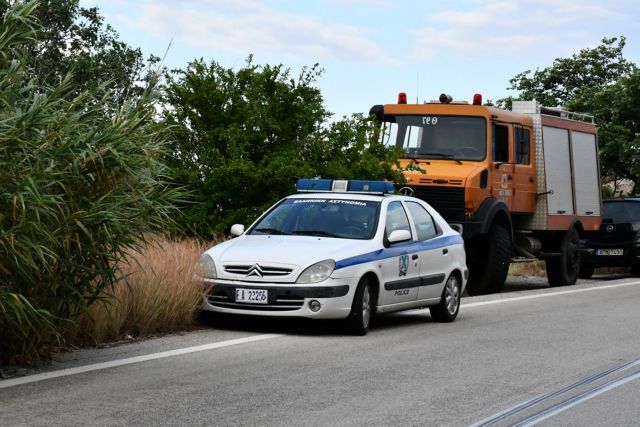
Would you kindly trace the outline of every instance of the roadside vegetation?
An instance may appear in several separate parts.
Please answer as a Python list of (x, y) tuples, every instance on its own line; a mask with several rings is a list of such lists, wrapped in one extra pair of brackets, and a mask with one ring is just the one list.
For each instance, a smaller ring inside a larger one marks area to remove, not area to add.
[[(250, 223), (264, 209), (291, 192), (296, 179), (303, 176), (400, 180), (397, 149), (375, 144), (377, 130), (369, 118), (356, 114), (333, 121), (315, 84), (323, 71), (317, 64), (295, 72), (282, 65), (256, 65), (250, 55), (243, 66), (229, 69), (214, 61), (194, 60), (181, 69), (166, 70), (156, 56), (144, 59), (140, 50), (123, 42), (95, 8), (81, 8), (78, 0), (0, 0), (0, 291), (0, 363), (31, 363), (58, 348), (102, 343), (191, 328), (203, 288), (194, 280), (197, 258), (205, 247), (222, 238), (232, 223)], [(636, 65), (623, 58), (624, 37), (603, 39), (601, 45), (555, 61), (550, 67), (518, 74), (510, 82), (517, 99), (537, 99), (545, 103), (594, 114), (600, 129), (601, 168), (606, 178), (640, 180), (640, 74)], [(512, 98), (495, 102), (507, 106)]]
[(202, 244), (194, 239), (184, 240), (161, 239), (147, 242), (140, 248), (140, 252), (131, 251), (118, 267), (123, 272), (123, 277), (113, 285), (107, 294), (74, 320), (74, 326), (68, 329), (65, 336), (67, 344), (75, 346), (90, 346), (162, 333), (187, 330), (191, 328), (201, 302), (204, 289), (202, 282), (197, 277), (197, 260), (203, 251), (215, 243)]

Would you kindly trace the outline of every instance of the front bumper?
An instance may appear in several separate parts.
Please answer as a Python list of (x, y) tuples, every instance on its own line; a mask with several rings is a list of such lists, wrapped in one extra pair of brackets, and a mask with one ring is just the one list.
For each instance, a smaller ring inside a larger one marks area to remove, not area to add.
[[(350, 285), (351, 280), (343, 279), (329, 279), (324, 282), (312, 285), (281, 284), (269, 283), (253, 283), (217, 280), (211, 285), (205, 295), (201, 306), (202, 310), (221, 313), (284, 317), (304, 317), (322, 319), (338, 319), (347, 317), (350, 313), (355, 287)], [(267, 304), (236, 302), (235, 297), (237, 288), (260, 290), (267, 290), (268, 295)], [(309, 303), (312, 299), (321, 303), (321, 310), (313, 312), (309, 307)]]

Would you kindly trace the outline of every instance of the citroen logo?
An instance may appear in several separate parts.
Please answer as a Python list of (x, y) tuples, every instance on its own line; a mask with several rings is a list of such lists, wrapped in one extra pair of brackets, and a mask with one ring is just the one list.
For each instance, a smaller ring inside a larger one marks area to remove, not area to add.
[(246, 276), (247, 277), (254, 276), (263, 277), (263, 273), (261, 268), (259, 264), (256, 263), (256, 264), (251, 267), (248, 272)]
[(613, 225), (609, 225), (606, 227), (606, 231), (608, 232), (612, 232), (614, 230), (614, 226)]

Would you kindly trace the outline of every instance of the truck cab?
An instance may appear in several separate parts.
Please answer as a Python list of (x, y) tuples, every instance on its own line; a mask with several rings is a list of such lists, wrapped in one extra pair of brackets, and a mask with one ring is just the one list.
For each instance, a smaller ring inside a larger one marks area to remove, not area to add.
[(562, 116), (559, 110), (543, 109), (535, 101), (513, 102), (516, 112), (483, 105), (481, 95), (474, 95), (472, 103), (453, 100), (443, 93), (438, 100), (417, 104), (406, 104), (406, 95), (400, 94), (397, 104), (375, 105), (370, 112), (380, 123), (380, 143), (403, 148), (404, 156), (400, 162), (406, 182), (396, 184), (399, 192), (412, 195), (430, 203), (464, 237), (471, 276), (468, 289), (470, 295), (500, 291), (506, 279), (510, 260), (513, 255), (545, 259), (552, 271), (561, 270), (559, 274), (551, 273), (550, 283), (562, 285), (575, 283), (580, 254), (579, 235), (585, 229), (597, 229), (600, 221), (599, 178), (595, 123)]

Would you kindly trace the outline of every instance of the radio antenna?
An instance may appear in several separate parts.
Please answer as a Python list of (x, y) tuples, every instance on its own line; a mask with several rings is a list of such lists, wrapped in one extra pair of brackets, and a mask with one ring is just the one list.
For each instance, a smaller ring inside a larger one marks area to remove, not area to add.
[(416, 75), (416, 104), (419, 104), (419, 72), (417, 72)]

